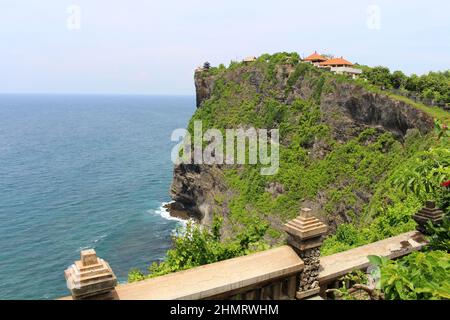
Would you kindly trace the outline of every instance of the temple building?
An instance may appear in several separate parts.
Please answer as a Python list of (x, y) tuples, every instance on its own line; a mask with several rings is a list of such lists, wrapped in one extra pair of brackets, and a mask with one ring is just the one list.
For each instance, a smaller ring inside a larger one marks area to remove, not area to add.
[(319, 66), (319, 64), (326, 61), (328, 59), (317, 53), (317, 51), (315, 51), (315, 52), (304, 59), (305, 62), (307, 62), (311, 63), (316, 66)]
[(346, 60), (342, 57), (338, 58), (332, 58), (320, 63), (320, 66), (323, 67), (352, 67), (353, 65), (352, 63)]
[[(353, 64), (342, 57), (338, 58), (325, 59), (324, 57), (320, 55), (316, 52), (303, 60), (313, 63), (316, 66), (320, 68), (326, 68), (335, 73), (336, 74), (346, 74), (350, 75), (355, 78), (362, 73), (362, 70), (353, 67)], [(318, 61), (322, 59), (325, 60)]]

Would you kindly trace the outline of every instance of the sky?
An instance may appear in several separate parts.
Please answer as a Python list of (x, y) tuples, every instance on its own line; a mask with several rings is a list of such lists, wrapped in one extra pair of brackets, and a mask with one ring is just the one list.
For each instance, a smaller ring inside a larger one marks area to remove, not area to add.
[(450, 69), (450, 1), (422, 0), (356, 0), (352, 1), (338, 0), (249, 1), (237, 0), (215, 1), (183, 0), (148, 1), (140, 0), (0, 0), (0, 93), (88, 93), (111, 94), (171, 94), (194, 95), (193, 71), (206, 60), (215, 65), (241, 59), (246, 56), (285, 51), (298, 53), (303, 57), (315, 51), (341, 56), (353, 62), (374, 66), (383, 65), (393, 70), (401, 70), (408, 74)]

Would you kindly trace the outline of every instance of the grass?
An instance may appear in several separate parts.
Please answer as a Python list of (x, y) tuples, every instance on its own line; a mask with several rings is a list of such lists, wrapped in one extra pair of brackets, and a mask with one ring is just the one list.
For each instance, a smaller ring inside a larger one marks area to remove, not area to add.
[(428, 106), (422, 103), (419, 103), (412, 100), (406, 97), (399, 95), (391, 93), (384, 93), (387, 95), (392, 98), (406, 103), (412, 106), (417, 109), (422, 111), (428, 114), (434, 118), (446, 123), (450, 122), (450, 112), (446, 111), (441, 108), (433, 106)]
[(450, 123), (450, 112), (438, 107), (426, 105), (422, 103), (416, 102), (409, 98), (404, 96), (385, 91), (384, 91), (377, 87), (373, 85), (359, 81), (358, 83), (368, 90), (373, 92), (387, 96), (398, 101), (401, 101), (408, 104), (417, 109), (424, 112), (432, 117), (441, 121), (445, 123)]

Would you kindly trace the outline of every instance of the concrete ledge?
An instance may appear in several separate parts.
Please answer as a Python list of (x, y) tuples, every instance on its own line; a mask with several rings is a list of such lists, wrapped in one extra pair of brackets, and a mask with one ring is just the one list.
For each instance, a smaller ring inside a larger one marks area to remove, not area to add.
[(319, 281), (320, 285), (326, 284), (342, 276), (351, 272), (356, 269), (364, 269), (369, 266), (369, 262), (366, 256), (373, 255), (383, 256), (390, 259), (394, 259), (408, 254), (414, 251), (421, 250), (427, 243), (423, 235), (417, 231), (412, 231), (400, 235), (379, 241), (366, 245), (328, 256), (321, 257), (321, 266), (319, 274)]
[[(276, 248), (253, 254), (206, 265), (187, 270), (129, 284), (118, 285), (113, 293), (114, 299), (127, 300), (149, 300), (158, 299), (163, 300), (186, 299), (203, 299), (250, 287), (273, 280), (285, 278), (303, 271), (304, 263), (289, 245)], [(67, 297), (63, 300), (70, 300), (72, 297)]]

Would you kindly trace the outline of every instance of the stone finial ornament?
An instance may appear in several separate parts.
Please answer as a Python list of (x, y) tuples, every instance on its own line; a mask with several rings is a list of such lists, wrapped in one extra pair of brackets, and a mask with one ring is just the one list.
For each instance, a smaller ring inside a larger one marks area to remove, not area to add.
[(296, 218), (288, 222), (284, 225), (284, 229), (288, 234), (288, 244), (294, 247), (299, 250), (304, 250), (321, 246), (323, 240), (322, 237), (327, 231), (328, 227), (318, 219), (311, 214), (311, 209), (307, 208), (303, 208), (301, 214)]
[(413, 217), (417, 225), (416, 229), (421, 232), (425, 234), (427, 233), (426, 228), (428, 221), (435, 225), (439, 225), (443, 221), (444, 213), (443, 211), (436, 207), (435, 201), (426, 201), (425, 207), (419, 210)]
[(97, 257), (95, 250), (91, 249), (81, 251), (81, 259), (77, 261), (65, 270), (65, 276), (68, 288), (71, 292), (73, 299), (83, 299), (112, 291), (117, 284), (117, 280), (111, 268), (107, 262), (102, 259)]
[(300, 215), (296, 218), (288, 222), (284, 225), (284, 229), (288, 234), (288, 244), (294, 248), (304, 262), (305, 267), (300, 276), (298, 291), (296, 295), (296, 299), (303, 299), (318, 294), (320, 290), (318, 278), (320, 265), (320, 247), (323, 241), (323, 236), (327, 231), (328, 227), (318, 219), (311, 214), (311, 209), (307, 208), (303, 208)]

